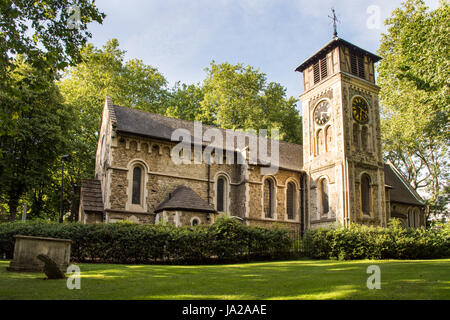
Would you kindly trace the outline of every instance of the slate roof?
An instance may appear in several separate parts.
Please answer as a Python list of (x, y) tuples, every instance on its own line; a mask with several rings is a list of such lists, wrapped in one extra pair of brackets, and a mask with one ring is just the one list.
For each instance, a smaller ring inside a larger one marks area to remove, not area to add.
[[(115, 105), (111, 105), (110, 108), (112, 120), (117, 132), (122, 133), (134, 134), (168, 141), (172, 141), (171, 137), (175, 129), (185, 129), (189, 131), (193, 142), (194, 122), (159, 115), (143, 111)], [(279, 168), (296, 171), (301, 171), (303, 166), (302, 146), (300, 145), (279, 141), (279, 148), (280, 152), (279, 161)], [(247, 133), (223, 129), (208, 125), (202, 125), (203, 134), (208, 129), (213, 128), (221, 130), (225, 139), (227, 131), (235, 135), (235, 146), (237, 140), (236, 135), (243, 135), (247, 137), (255, 135)], [(267, 151), (270, 151), (270, 144), (272, 140), (269, 138)], [(203, 144), (205, 147), (209, 143), (204, 141)], [(246, 146), (249, 144), (246, 138)], [(223, 150), (226, 150), (226, 146), (224, 146)]]
[(390, 192), (390, 196), (391, 202), (395, 202), (420, 206), (424, 206), (424, 200), (420, 196), (411, 186), (404, 176), (398, 171), (392, 163), (388, 162), (384, 165), (385, 180), (385, 184), (391, 188)]
[(164, 201), (159, 204), (155, 211), (155, 213), (161, 212), (165, 210), (171, 211), (172, 210), (194, 211), (197, 212), (208, 212), (212, 213), (216, 212), (212, 206), (205, 201), (196, 193), (190, 188), (186, 186), (181, 185), (171, 192), (168, 197)]
[(352, 49), (353, 50), (358, 51), (365, 55), (366, 55), (372, 59), (374, 63), (378, 62), (382, 58), (378, 56), (351, 43), (338, 37), (334, 37), (333, 39), (313, 55), (296, 68), (295, 71), (303, 72), (308, 66), (312, 64), (324, 54), (329, 51), (340, 45), (343, 45)]
[(104, 210), (100, 181), (96, 179), (86, 179), (82, 180), (81, 191), (81, 201), (83, 208), (85, 212), (103, 212)]

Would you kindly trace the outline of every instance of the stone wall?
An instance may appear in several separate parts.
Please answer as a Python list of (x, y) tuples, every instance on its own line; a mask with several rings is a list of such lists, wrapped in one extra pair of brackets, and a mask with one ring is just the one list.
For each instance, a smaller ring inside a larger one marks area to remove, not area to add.
[[(255, 224), (258, 219), (264, 219), (262, 208), (262, 184), (263, 178), (260, 173), (260, 167), (252, 165), (248, 166), (243, 164), (226, 164), (225, 154), (222, 164), (214, 163), (209, 165), (204, 162), (200, 164), (193, 164), (193, 151), (190, 164), (177, 164), (172, 161), (171, 152), (175, 144), (173, 142), (122, 134), (116, 134), (111, 143), (111, 155), (109, 159), (110, 166), (106, 168), (108, 174), (102, 176), (108, 181), (103, 183), (108, 188), (105, 206), (108, 216), (108, 221), (118, 221), (121, 217), (126, 220), (132, 215), (142, 223), (155, 223), (154, 212), (158, 205), (179, 185), (185, 185), (189, 187), (207, 202), (216, 207), (216, 182), (219, 176), (225, 177), (228, 182), (228, 195), (226, 203), (226, 213), (230, 216), (237, 216), (244, 219), (248, 218), (248, 224)], [(286, 185), (288, 181), (293, 181), (297, 187), (295, 224), (287, 223), (288, 225), (298, 229), (300, 218), (300, 173), (281, 169), (273, 178), (277, 181), (276, 194), (276, 219), (269, 219), (268, 222), (282, 222), (287, 221), (286, 210)], [(140, 164), (145, 170), (146, 175), (145, 190), (145, 206), (130, 209), (130, 185), (131, 177), (130, 173), (134, 164)]]
[(394, 218), (399, 219), (403, 226), (408, 227), (408, 213), (411, 213), (418, 212), (419, 220), (419, 226), (417, 227), (425, 227), (425, 212), (423, 208), (424, 207), (410, 205), (401, 203), (391, 203), (390, 205), (391, 215), (391, 219)]
[(197, 220), (197, 225), (205, 225), (213, 223), (216, 217), (216, 214), (207, 213), (203, 212), (197, 212), (180, 210), (168, 211), (164, 211), (156, 214), (156, 219), (155, 223), (159, 223), (162, 222), (171, 224), (177, 226), (189, 226), (194, 225), (194, 220)]

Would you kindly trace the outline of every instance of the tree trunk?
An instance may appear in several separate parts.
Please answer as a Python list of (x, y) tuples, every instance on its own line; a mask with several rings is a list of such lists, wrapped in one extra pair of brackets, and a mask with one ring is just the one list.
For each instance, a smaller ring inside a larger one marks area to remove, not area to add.
[(16, 195), (12, 195), (9, 197), (9, 201), (8, 203), (10, 211), (10, 221), (13, 222), (15, 221), (17, 214), (17, 209), (19, 201), (18, 197)]

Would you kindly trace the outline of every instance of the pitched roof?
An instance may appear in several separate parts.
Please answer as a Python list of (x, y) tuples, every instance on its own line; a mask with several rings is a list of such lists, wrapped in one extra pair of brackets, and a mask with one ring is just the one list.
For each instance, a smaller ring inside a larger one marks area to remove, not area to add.
[(196, 193), (190, 188), (186, 186), (181, 185), (171, 192), (168, 197), (164, 201), (159, 204), (155, 211), (157, 213), (166, 210), (181, 210), (185, 211), (206, 212), (216, 212), (212, 206), (205, 201)]
[(296, 68), (295, 71), (303, 72), (307, 67), (313, 63), (322, 56), (322, 55), (340, 45), (343, 45), (349, 47), (353, 50), (358, 51), (365, 55), (366, 55), (372, 59), (374, 63), (378, 62), (382, 58), (378, 56), (351, 43), (338, 37), (334, 37), (333, 39), (313, 55)]
[[(164, 116), (130, 108), (114, 105), (112, 115), (115, 121), (115, 125), (117, 132), (132, 134), (154, 138), (168, 141), (172, 141), (172, 133), (177, 129), (185, 129), (189, 131), (191, 135), (192, 141), (194, 141), (194, 122)], [(297, 171), (301, 171), (303, 166), (302, 159), (302, 146), (300, 145), (279, 141), (279, 168)], [(208, 125), (202, 125), (202, 135), (206, 130), (214, 128), (222, 131), (224, 139), (227, 133), (233, 133), (236, 146), (237, 136), (256, 137), (253, 134), (224, 129)], [(270, 144), (274, 141), (268, 138), (268, 145), (267, 150), (270, 151)], [(245, 139), (245, 145), (248, 146), (248, 139)], [(203, 141), (205, 147), (209, 142)], [(223, 150), (227, 150), (227, 146), (223, 146)]]
[(104, 210), (100, 181), (96, 179), (86, 179), (82, 180), (81, 191), (81, 201), (83, 208), (85, 212), (103, 212)]
[(416, 191), (412, 187), (406, 179), (395, 167), (392, 163), (388, 162), (384, 165), (385, 180), (385, 184), (391, 188), (390, 192), (390, 196), (391, 202), (397, 202), (407, 204), (417, 205), (422, 206), (424, 205), (424, 201)]

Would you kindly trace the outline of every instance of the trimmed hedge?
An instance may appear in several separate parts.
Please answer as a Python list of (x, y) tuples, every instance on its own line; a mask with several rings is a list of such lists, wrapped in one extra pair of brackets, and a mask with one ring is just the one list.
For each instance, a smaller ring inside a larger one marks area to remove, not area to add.
[(438, 228), (426, 229), (419, 229), (403, 228), (397, 220), (393, 219), (387, 228), (377, 227), (370, 227), (356, 224), (352, 225), (348, 228), (322, 229), (315, 229), (307, 231), (304, 238), (304, 245), (307, 256), (318, 259), (337, 259), (341, 260), (362, 259), (429, 259), (450, 257), (450, 225), (448, 224)]
[(129, 263), (206, 263), (218, 261), (245, 261), (257, 259), (264, 260), (287, 258), (292, 255), (291, 246), (292, 242), (288, 230), (277, 228), (266, 229), (261, 227), (248, 227), (233, 219), (225, 218), (219, 218), (213, 225), (207, 226), (185, 227), (176, 227), (169, 225), (142, 225), (127, 223), (93, 224), (70, 223), (66, 224), (39, 222), (30, 222), (0, 223), (0, 258), (5, 252), (8, 259), (12, 259), (14, 247), (14, 235), (20, 234), (25, 235), (72, 239), (71, 259), (76, 262)]
[(13, 259), (14, 239), (15, 234), (72, 239), (71, 261), (78, 262), (119, 263), (129, 264), (134, 263), (191, 263), (202, 264), (216, 262), (229, 262), (283, 259), (302, 256), (318, 259), (337, 259), (341, 260), (362, 259), (426, 259), (450, 257), (450, 225), (429, 229), (408, 229), (401, 227), (398, 221), (394, 220), (390, 223), (388, 228), (372, 227), (354, 224), (347, 228), (308, 229), (303, 239), (292, 239), (290, 231), (277, 227), (268, 229), (260, 227), (248, 227), (233, 219), (219, 218), (212, 226), (176, 227), (169, 225), (140, 225), (129, 223), (99, 224), (89, 225), (78, 223), (65, 224), (42, 222), (30, 222), (0, 223), (0, 259), (5, 253), (7, 259)]

